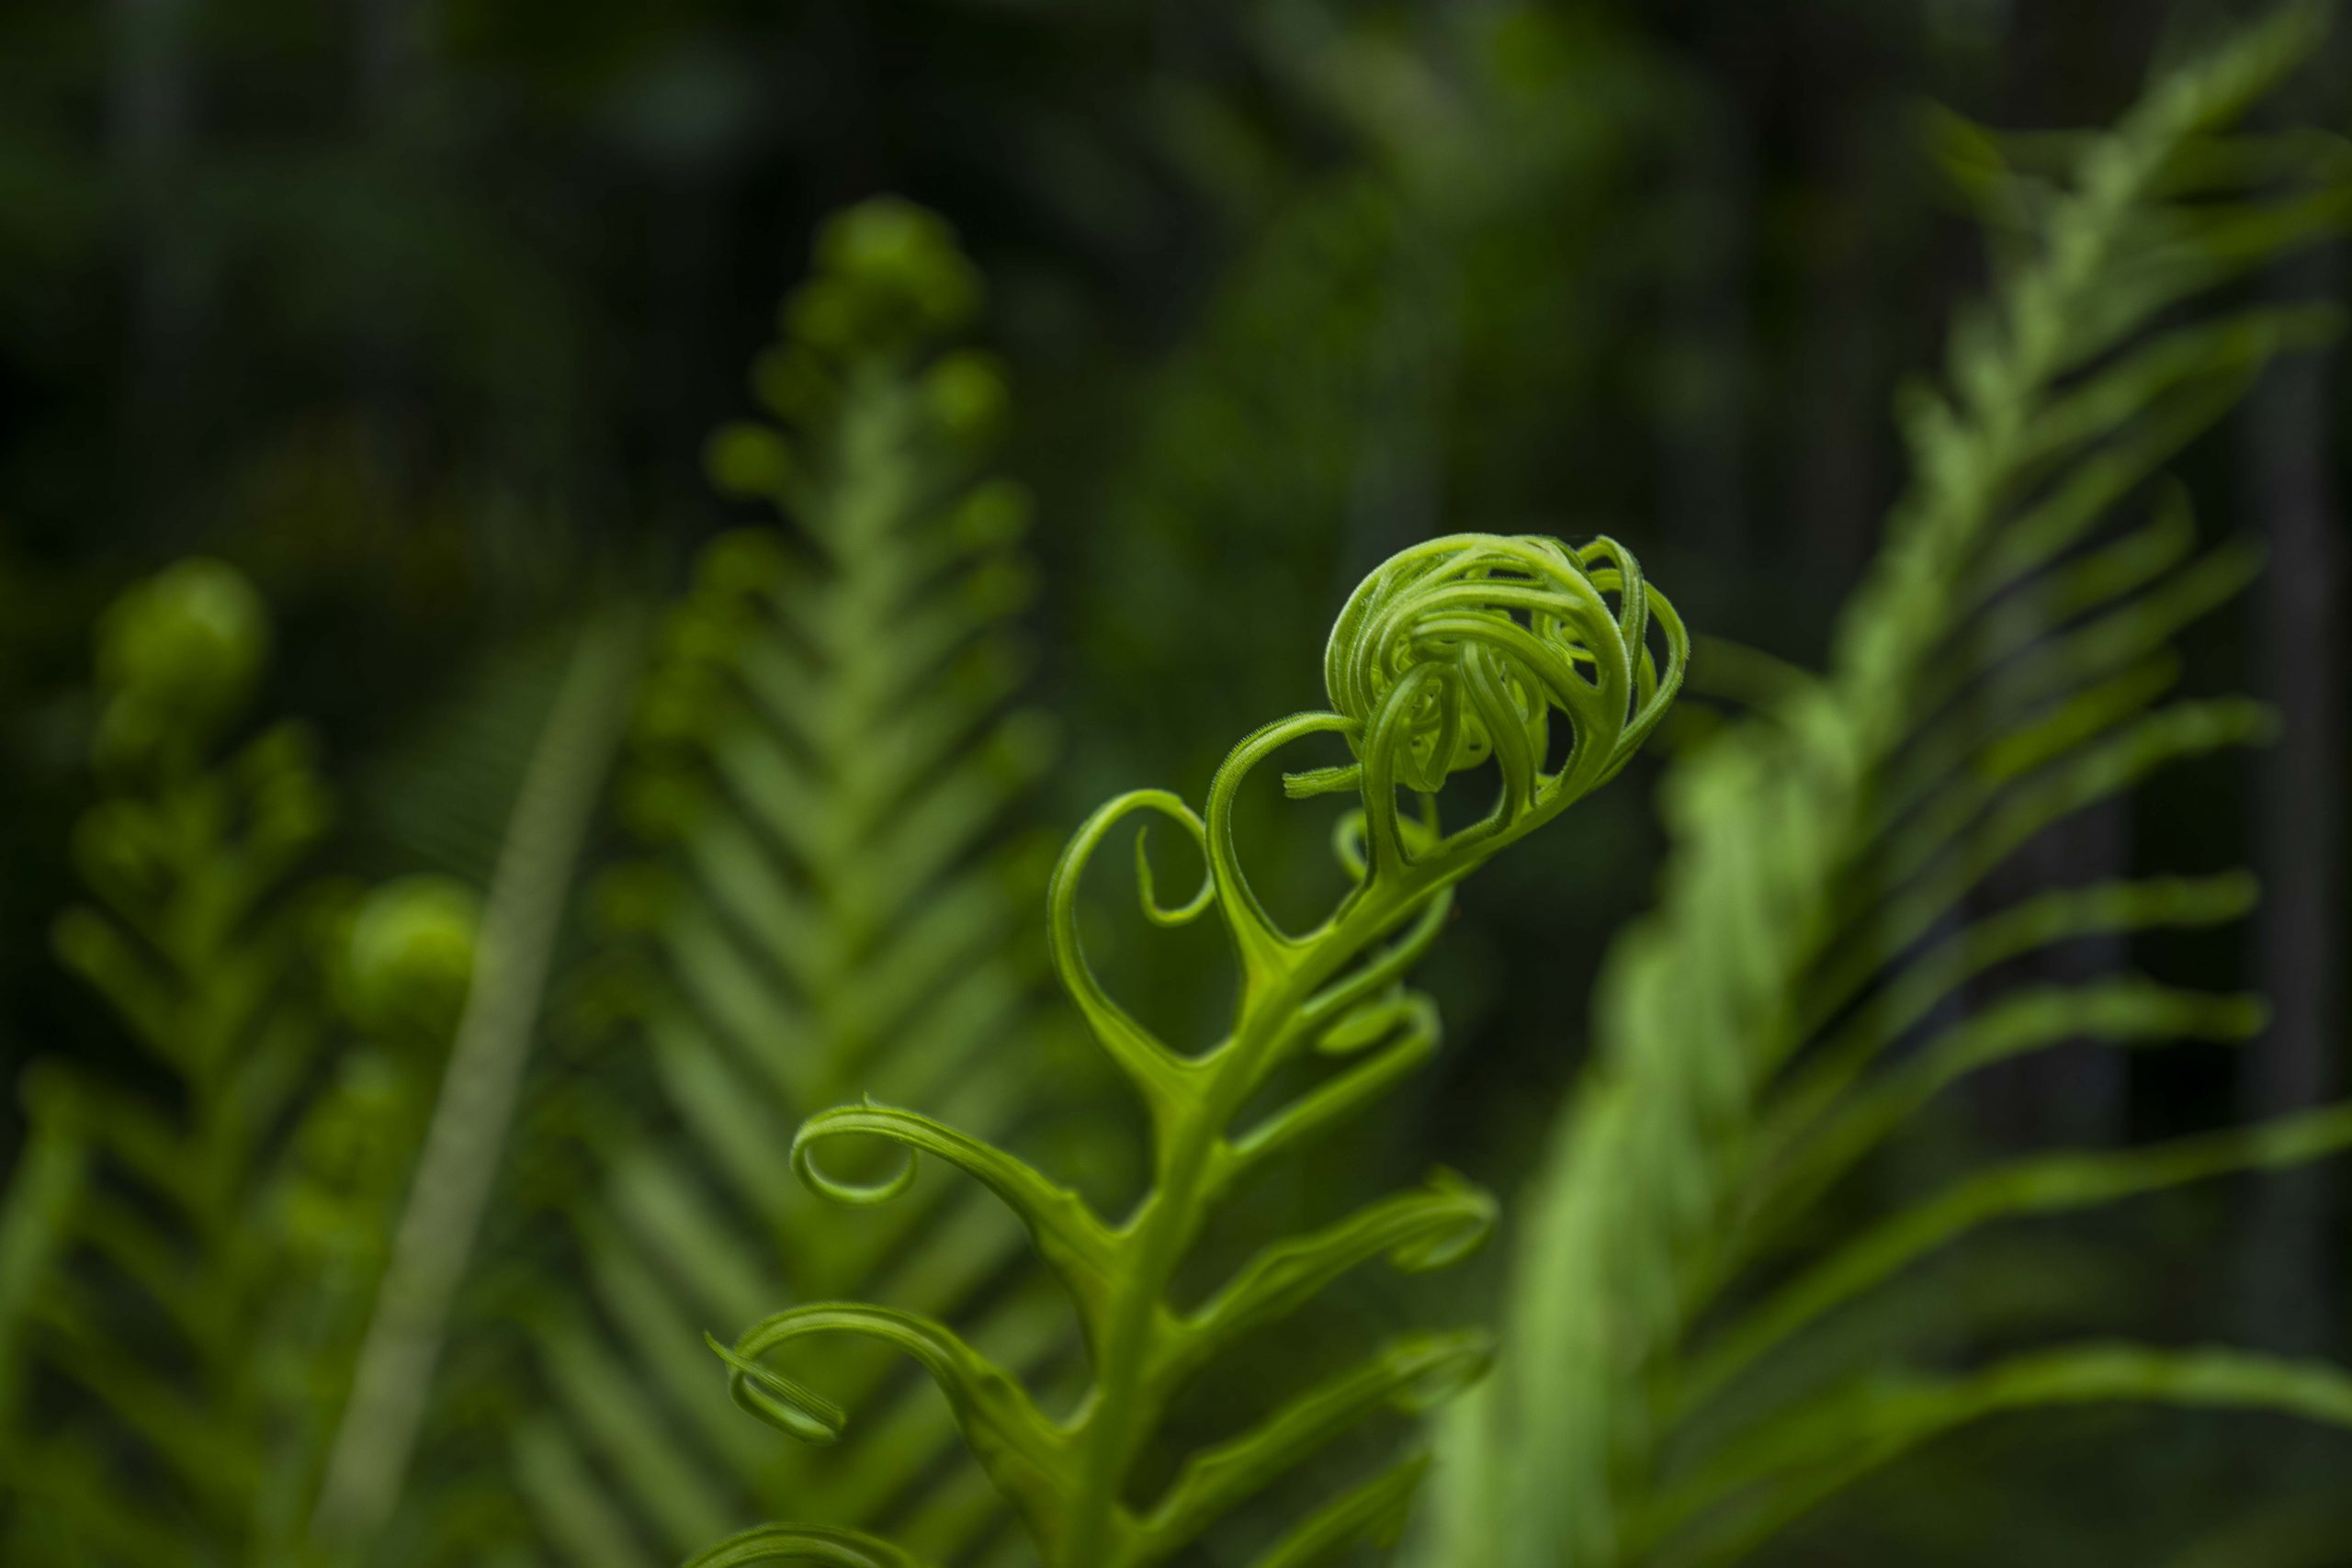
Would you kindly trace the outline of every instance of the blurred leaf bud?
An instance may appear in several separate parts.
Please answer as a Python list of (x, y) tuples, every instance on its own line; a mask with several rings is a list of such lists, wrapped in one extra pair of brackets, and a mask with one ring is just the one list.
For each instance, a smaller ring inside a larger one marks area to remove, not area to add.
[(240, 750), (234, 763), (238, 775), (249, 787), (263, 788), (286, 778), (314, 778), (320, 766), (322, 750), (317, 732), (299, 720), (276, 724)]
[(790, 556), (773, 529), (743, 528), (721, 534), (706, 545), (695, 558), (694, 577), (695, 593), (749, 597), (773, 592), (789, 578)]
[(662, 630), (661, 650), (665, 674), (676, 674), (698, 681), (713, 678), (725, 669), (740, 647), (748, 622), (727, 599), (698, 596), (668, 617)]
[(447, 876), (419, 875), (397, 878), (370, 891), (351, 913), (337, 976), (339, 998), (351, 1021), (372, 1033), (443, 1040), (453, 1031), (473, 975), (480, 922), (480, 901), (472, 889)]
[(922, 395), (934, 419), (950, 438), (967, 446), (978, 446), (993, 438), (1002, 428), (1010, 400), (1004, 373), (994, 356), (967, 349), (944, 355), (928, 368), (922, 378)]
[(199, 744), (247, 701), (267, 660), (271, 634), (266, 609), (258, 592), (243, 574), (217, 559), (193, 558), (176, 564), (123, 592), (102, 615), (96, 627), (96, 669), (107, 699), (97, 742), (102, 759), (127, 761), (151, 754), (175, 737)]
[(734, 421), (721, 426), (707, 442), (704, 462), (709, 481), (722, 494), (734, 499), (778, 499), (788, 485), (794, 467), (791, 452), (784, 438), (771, 427), (751, 421)]
[(311, 1258), (379, 1258), (389, 1250), (389, 1229), (382, 1205), (388, 1189), (396, 1190), (420, 1110), (418, 1086), (412, 1072), (379, 1050), (359, 1047), (342, 1054), (331, 1083), (300, 1126), (295, 1142), (293, 1179), (283, 1188), (279, 1223), (288, 1240)]
[(109, 686), (121, 691), (140, 690), (197, 701), (232, 702), (246, 695), (266, 656), (270, 637), (266, 612), (257, 592), (241, 573), (216, 559), (185, 559), (125, 592), (103, 613), (97, 626), (99, 676)]
[(954, 330), (972, 319), (983, 293), (978, 272), (958, 248), (954, 230), (941, 218), (900, 197), (880, 197), (861, 203), (831, 220), (819, 233), (815, 254), (817, 276), (795, 293), (786, 307), (786, 329), (806, 342), (834, 353), (862, 347), (897, 347)]

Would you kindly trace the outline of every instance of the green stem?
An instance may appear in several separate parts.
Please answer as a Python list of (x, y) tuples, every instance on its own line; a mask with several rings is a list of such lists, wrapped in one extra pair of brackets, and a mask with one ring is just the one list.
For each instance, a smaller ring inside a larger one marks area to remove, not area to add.
[(1053, 1568), (1125, 1568), (1145, 1560), (1142, 1542), (1115, 1529), (1124, 1486), (1142, 1444), (1155, 1425), (1165, 1391), (1147, 1387), (1147, 1376), (1164, 1350), (1157, 1314), (1213, 1197), (1213, 1156), (1226, 1130), (1261, 1077), (1265, 1055), (1281, 1029), (1315, 991), (1396, 921), (1399, 900), (1369, 893), (1345, 918), (1282, 955), (1283, 969), (1247, 1003), (1232, 1041), (1219, 1052), (1204, 1092), (1170, 1132), (1150, 1198), (1125, 1233), (1129, 1247), (1100, 1349), (1095, 1397), (1079, 1424), (1084, 1454), (1068, 1537), (1055, 1555)]
[(637, 672), (639, 636), (633, 616), (586, 633), (535, 747), (492, 884), (477, 972), (350, 1384), (312, 1520), (312, 1538), (325, 1547), (347, 1547), (375, 1538), (392, 1516), (422, 1420), (450, 1313), (488, 1203), (539, 1017), (541, 998), (577, 859), (621, 732)]

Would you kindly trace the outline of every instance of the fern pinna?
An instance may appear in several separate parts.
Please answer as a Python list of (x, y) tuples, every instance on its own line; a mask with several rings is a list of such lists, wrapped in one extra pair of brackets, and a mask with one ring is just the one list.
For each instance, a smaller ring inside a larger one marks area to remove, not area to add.
[[(722, 490), (775, 505), (786, 525), (731, 533), (710, 546), (668, 625), (640, 705), (623, 808), (652, 852), (607, 879), (603, 903), (650, 970), (623, 984), (658, 1117), (615, 1106), (589, 1142), (603, 1179), (574, 1215), (596, 1313), (556, 1313), (537, 1336), (562, 1420), (537, 1419), (521, 1435), (517, 1471), (549, 1538), (568, 1560), (593, 1565), (672, 1562), (730, 1529), (783, 1512), (848, 1526), (890, 1517), (941, 1561), (969, 1559), (1004, 1533), (1004, 1510), (970, 1466), (952, 1467), (954, 1429), (922, 1390), (899, 1390), (888, 1443), (825, 1455), (785, 1450), (717, 1398), (699, 1331), (793, 1301), (882, 1289), (945, 1314), (973, 1307), (1024, 1365), (1068, 1343), (1051, 1298), (1006, 1283), (1022, 1247), (1016, 1227), (974, 1222), (974, 1202), (911, 1204), (894, 1228), (859, 1224), (800, 1190), (784, 1155), (802, 1117), (863, 1088), (948, 1103), (982, 1132), (1003, 1134), (1039, 1107), (1035, 964), (1015, 953), (1016, 898), (1043, 871), (1006, 831), (1008, 815), (1049, 749), (1038, 716), (1012, 705), (1025, 660), (1012, 626), (1027, 596), (1023, 493), (978, 463), (1002, 405), (1001, 379), (985, 357), (950, 345), (978, 303), (979, 279), (939, 219), (888, 198), (845, 212), (820, 237), (815, 276), (786, 302), (785, 341), (756, 362), (753, 387), (775, 421), (735, 423), (712, 441), (710, 470)], [(896, 1369), (879, 1353), (842, 1369), (864, 1391)]]
[[(471, 912), (443, 883), (395, 883), (356, 906), (335, 886), (299, 880), (331, 817), (306, 735), (287, 724), (225, 746), (266, 665), (269, 628), (258, 594), (226, 565), (199, 559), (176, 566), (123, 595), (99, 626), (101, 710), (95, 749), (105, 795), (78, 823), (73, 847), (93, 901), (57, 922), (58, 953), (111, 1005), (146, 1061), (138, 1071), (104, 1074), (45, 1062), (28, 1077), (35, 1153), (8, 1192), (9, 1295), (21, 1305), (27, 1369), (5, 1442), (6, 1558), (28, 1564), (292, 1561), (299, 1553), (333, 1418), (381, 1260), (379, 1239), (405, 1177), (435, 1066), (470, 964)], [(350, 1046), (333, 1019), (331, 980), (371, 1043)]]
[(2270, 717), (2245, 699), (2175, 699), (2174, 633), (2233, 594), (2254, 567), (2243, 546), (2202, 554), (2178, 492), (2161, 489), (2147, 521), (2102, 528), (2164, 461), (2230, 408), (2269, 358), (2327, 334), (2333, 313), (2306, 307), (2210, 309), (2211, 292), (2347, 217), (2342, 155), (2319, 145), (2231, 136), (2229, 123), (2309, 51), (2318, 14), (2298, 6), (2158, 84), (2112, 134), (2010, 141), (1948, 123), (1954, 168), (1999, 229), (1997, 294), (1954, 332), (1948, 394), (1913, 393), (1906, 413), (1917, 475), (1881, 557), (1843, 620), (1827, 675), (1723, 660), (1758, 705), (1671, 771), (1664, 801), (1674, 844), (1660, 908), (1613, 950), (1601, 986), (1599, 1058), (1566, 1113), (1524, 1214), (1504, 1344), (1510, 1372), (1448, 1414), (1443, 1483), (1414, 1562), (1510, 1568), (1734, 1562), (1842, 1487), (1955, 1425), (2031, 1405), (2121, 1400), (2268, 1408), (2339, 1423), (2352, 1420), (2352, 1380), (2327, 1367), (2094, 1341), (1948, 1374), (1838, 1371), (1837, 1343), (1806, 1334), (1963, 1234), (2006, 1216), (2064, 1212), (2214, 1174), (2293, 1163), (2352, 1143), (2352, 1111), (2335, 1109), (2146, 1148), (2031, 1157), (1970, 1175), (1917, 1207), (1814, 1252), (1805, 1227), (1838, 1185), (1950, 1083), (1995, 1062), (2084, 1038), (2121, 1045), (2242, 1041), (2263, 1024), (2258, 999), (2188, 991), (2132, 975), (2026, 985), (2007, 972), (2058, 945), (2233, 919), (2253, 897), (2243, 873), (2065, 886), (1982, 913), (1987, 878), (2047, 829), (2176, 761), (2261, 740)]
[[(1250, 1431), (1186, 1460), (1155, 1502), (1133, 1497), (1136, 1466), (1173, 1396), (1237, 1337), (1297, 1310), (1349, 1269), (1383, 1255), (1404, 1270), (1445, 1266), (1482, 1240), (1494, 1216), (1489, 1198), (1447, 1172), (1315, 1233), (1273, 1242), (1201, 1303), (1171, 1302), (1170, 1285), (1212, 1211), (1250, 1171), (1366, 1105), (1425, 1060), (1439, 1043), (1435, 1010), (1403, 979), (1444, 927), (1455, 883), (1617, 773), (1662, 716), (1681, 681), (1689, 645), (1678, 618), (1621, 547), (1605, 539), (1576, 550), (1542, 537), (1454, 536), (1408, 548), (1374, 571), (1348, 601), (1329, 641), (1325, 671), (1332, 709), (1276, 720), (1238, 743), (1216, 773), (1201, 814), (1167, 791), (1136, 790), (1101, 807), (1069, 841), (1048, 888), (1048, 942), (1057, 975), (1102, 1047), (1143, 1100), (1151, 1134), (1151, 1183), (1120, 1224), (999, 1147), (929, 1116), (867, 1100), (810, 1117), (791, 1145), (800, 1179), (829, 1197), (861, 1205), (899, 1198), (924, 1153), (964, 1170), (1019, 1215), (1075, 1308), (1092, 1376), (1067, 1417), (1049, 1416), (1024, 1385), (938, 1319), (895, 1305), (828, 1302), (786, 1308), (719, 1349), (738, 1404), (794, 1437), (826, 1443), (842, 1431), (842, 1409), (766, 1361), (805, 1337), (878, 1339), (907, 1354), (939, 1383), (976, 1457), (1016, 1511), (1047, 1568), (1122, 1568), (1169, 1562), (1237, 1506), (1383, 1408), (1421, 1409), (1477, 1376), (1489, 1352), (1482, 1332), (1416, 1334), (1294, 1399)], [(1176, 906), (1159, 902), (1140, 836), (1136, 864), (1144, 913), (1164, 926), (1217, 914), (1238, 957), (1239, 986), (1230, 1033), (1197, 1054), (1172, 1049), (1115, 1001), (1091, 969), (1080, 935), (1080, 886), (1092, 855), (1120, 825), (1137, 816), (1174, 823), (1207, 862), (1198, 894)], [(1287, 745), (1329, 735), (1345, 739), (1352, 761), (1285, 775), (1290, 795), (1357, 794), (1336, 844), (1352, 885), (1327, 919), (1302, 934), (1278, 927), (1250, 887), (1235, 844), (1235, 804), (1251, 773)], [(1426, 1461), (1412, 1456), (1309, 1516), (1256, 1560), (1261, 1568), (1299, 1568), (1393, 1529)], [(735, 1538), (695, 1560), (704, 1565), (771, 1561), (899, 1566), (919, 1555), (870, 1536), (778, 1524)], [(889, 1179), (854, 1184), (823, 1168), (818, 1151), (843, 1138), (903, 1145), (908, 1164)], [(1354, 1059), (1282, 1109), (1235, 1125), (1272, 1073), (1317, 1054)], [(1452, 774), (1491, 765), (1499, 790), (1484, 817), (1449, 830), (1437, 798)]]

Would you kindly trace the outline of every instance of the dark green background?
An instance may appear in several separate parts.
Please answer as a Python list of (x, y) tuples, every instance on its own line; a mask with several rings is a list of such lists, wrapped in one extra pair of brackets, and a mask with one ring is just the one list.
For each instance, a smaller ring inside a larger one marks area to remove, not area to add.
[[(315, 719), (353, 809), (341, 863), (361, 874), (404, 869), (399, 832), (369, 811), (474, 671), (626, 587), (678, 582), (697, 542), (741, 521), (702, 480), (705, 434), (748, 406), (742, 378), (824, 213), (882, 190), (911, 197), (955, 223), (992, 286), (986, 340), (1012, 367), (1016, 415), (1003, 465), (1039, 492), (1041, 702), (1063, 716), (1065, 757), (1036, 820), (1058, 829), (1110, 789), (1158, 782), (1196, 794), (1223, 747), (1263, 718), (1318, 701), (1320, 637), (1354, 577), (1401, 542), (1456, 527), (1617, 535), (1701, 627), (1801, 660), (1816, 656), (1903, 476), (1888, 407), (1901, 378), (1934, 363), (1950, 304), (1983, 281), (1975, 238), (1920, 149), (1927, 101), (2007, 126), (2080, 126), (2111, 118), (2176, 29), (2223, 9), (2118, 0), (1681, 0), (1404, 6), (953, 0), (791, 5), (715, 0), (97, 0), (11, 7), (0, 25), (0, 1069), (49, 1051), (101, 1060), (121, 1050), (105, 1016), (49, 962), (46, 924), (72, 895), (63, 832), (85, 792), (88, 623), (124, 582), (185, 553), (219, 554), (257, 579), (281, 620), (270, 708)], [(2203, 763), (2038, 851), (2040, 867), (2214, 869), (2248, 857), (2272, 883), (2263, 920), (2143, 957), (2181, 979), (2268, 986), (2282, 1023), (2245, 1061), (2071, 1058), (2001, 1071), (1955, 1113), (1963, 1142), (2099, 1142), (2215, 1124), (2342, 1077), (2345, 407), (2336, 365), (2285, 370), (2186, 464), (2208, 532), (2269, 534), (2274, 564), (2247, 604), (2199, 634), (2191, 683), (2255, 690), (2287, 710), (2282, 750)], [(1585, 983), (1611, 931), (1645, 902), (1656, 851), (1640, 771), (1480, 886), (1433, 976), (1458, 1046), (1408, 1119), (1373, 1134), (1402, 1170), (1441, 1157), (1508, 1183), (1579, 1059)], [(2340, 1179), (2318, 1176), (2284, 1221), (2236, 1190), (2106, 1224), (2114, 1267), (2086, 1283), (2161, 1325), (2342, 1351)], [(2273, 119), (2346, 128), (2342, 39)], [(2059, 1422), (2048, 1490), (2063, 1495), (2102, 1440)], [(1938, 1493), (1962, 1511), (1985, 1435), (1940, 1451)], [(2306, 262), (2299, 286), (2342, 292), (2342, 252)], [(2111, 1506), (2163, 1511), (2143, 1464)], [(2208, 1454), (2194, 1486), (2229, 1486), (2230, 1458)]]

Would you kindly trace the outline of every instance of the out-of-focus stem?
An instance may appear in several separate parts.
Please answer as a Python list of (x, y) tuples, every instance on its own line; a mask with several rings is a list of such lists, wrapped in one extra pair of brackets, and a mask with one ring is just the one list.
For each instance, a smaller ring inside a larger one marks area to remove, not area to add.
[(546, 721), (516, 798), (487, 901), (475, 976), (355, 1372), (313, 1517), (312, 1538), (326, 1547), (369, 1538), (386, 1523), (395, 1506), (422, 1420), (450, 1311), (491, 1193), (537, 1026), (545, 983), (579, 852), (619, 739), (639, 662), (639, 633), (632, 619), (602, 624), (584, 634)]

